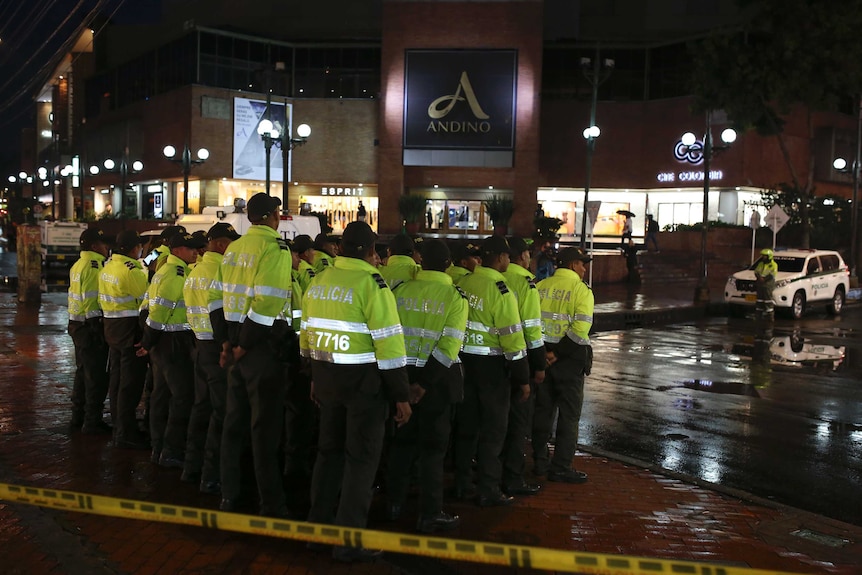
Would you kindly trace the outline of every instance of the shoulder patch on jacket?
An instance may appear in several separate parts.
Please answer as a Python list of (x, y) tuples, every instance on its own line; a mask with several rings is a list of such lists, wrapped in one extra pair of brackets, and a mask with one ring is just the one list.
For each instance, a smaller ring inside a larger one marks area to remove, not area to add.
[(372, 276), (378, 284), (379, 288), (383, 289), (389, 287), (386, 282), (384, 278), (379, 274), (377, 273), (373, 273)]
[(136, 269), (136, 266), (134, 262), (130, 261), (127, 261), (123, 263), (128, 269), (132, 270)]
[(509, 291), (507, 284), (503, 280), (496, 282), (496, 285), (501, 294), (505, 294), (510, 292)]
[(184, 277), (185, 275), (185, 271), (183, 267), (184, 266), (177, 265), (176, 268), (176, 275), (180, 277)]
[(307, 274), (309, 278), (312, 278), (316, 276), (316, 274), (313, 269), (309, 269), (311, 268), (307, 269)]
[(391, 290), (395, 290), (398, 287), (405, 284), (406, 283), (405, 281), (400, 279), (395, 279), (390, 287)]
[(281, 250), (288, 250), (289, 252), (289, 246), (286, 241), (282, 238), (278, 238), (277, 241), (278, 245)]
[(90, 267), (92, 268), (99, 269), (101, 266), (99, 262), (95, 260), (91, 260), (90, 263)]
[(468, 299), (468, 297), (466, 293), (463, 289), (456, 285), (452, 286), (454, 287), (463, 299)]
[(530, 277), (526, 278), (530, 289), (536, 289), (536, 282), (534, 278), (528, 278)]

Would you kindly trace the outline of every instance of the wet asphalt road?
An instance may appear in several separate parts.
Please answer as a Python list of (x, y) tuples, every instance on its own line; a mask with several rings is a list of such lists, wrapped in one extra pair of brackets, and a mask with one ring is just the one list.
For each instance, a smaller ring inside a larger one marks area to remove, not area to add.
[(862, 526), (862, 325), (862, 309), (857, 305), (838, 318), (812, 313), (800, 321), (777, 319), (771, 331), (751, 319), (716, 318), (696, 324), (600, 333), (594, 337), (595, 363), (587, 387), (580, 431), (580, 444), (632, 457), (661, 467)]

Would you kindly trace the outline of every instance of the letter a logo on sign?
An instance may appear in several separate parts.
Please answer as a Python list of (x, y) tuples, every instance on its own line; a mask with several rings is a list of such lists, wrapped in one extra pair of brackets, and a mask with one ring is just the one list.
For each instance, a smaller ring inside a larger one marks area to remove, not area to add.
[[(483, 110), (476, 97), (468, 77), (466, 71), (462, 71), (458, 86), (455, 93), (451, 95), (444, 95), (434, 100), (428, 107), (428, 116), (433, 119), (439, 119), (444, 117), (450, 113), (456, 102), (465, 100), (466, 99), (474, 116), (478, 119), (488, 119), (489, 117)], [(448, 105), (442, 108), (439, 107), (448, 101)], [(464, 96), (461, 95), (463, 89)]]

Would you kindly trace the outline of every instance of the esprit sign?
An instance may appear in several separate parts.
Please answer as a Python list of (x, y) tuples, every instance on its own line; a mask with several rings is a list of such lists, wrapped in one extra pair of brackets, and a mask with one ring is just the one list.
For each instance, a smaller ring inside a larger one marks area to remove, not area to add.
[(409, 50), (406, 54), (404, 113), (404, 147), (416, 149), (447, 149), (510, 150), (514, 147), (517, 65), (517, 52), (513, 50)]

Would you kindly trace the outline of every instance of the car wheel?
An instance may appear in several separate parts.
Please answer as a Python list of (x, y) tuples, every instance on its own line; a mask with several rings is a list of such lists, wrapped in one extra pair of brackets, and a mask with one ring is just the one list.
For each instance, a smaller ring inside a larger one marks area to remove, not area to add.
[(803, 316), (805, 309), (806, 302), (805, 295), (803, 291), (798, 291), (793, 295), (792, 303), (790, 308), (791, 314), (794, 319), (799, 319)]
[(845, 299), (844, 286), (838, 286), (828, 306), (828, 310), (830, 314), (835, 315), (840, 315), (844, 305)]

